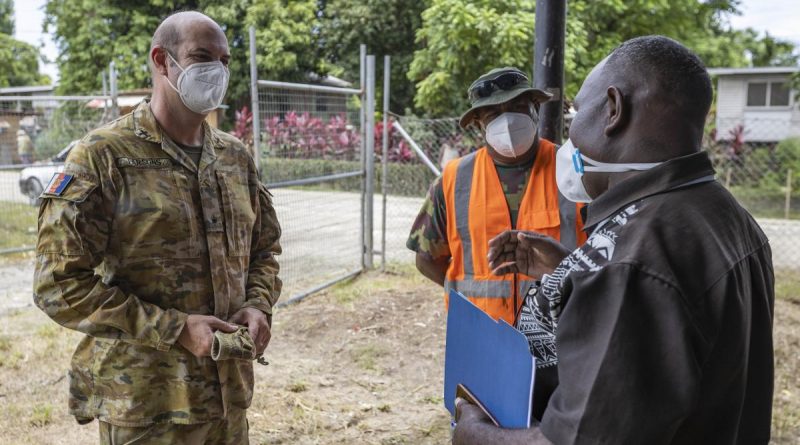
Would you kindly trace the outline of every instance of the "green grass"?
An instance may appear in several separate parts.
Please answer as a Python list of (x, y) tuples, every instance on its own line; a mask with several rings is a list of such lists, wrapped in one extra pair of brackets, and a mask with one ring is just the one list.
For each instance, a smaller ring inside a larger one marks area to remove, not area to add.
[(34, 427), (43, 427), (51, 423), (53, 419), (53, 406), (48, 403), (43, 405), (37, 406), (34, 407), (29, 420), (30, 425)]
[(289, 385), (287, 389), (291, 392), (296, 393), (304, 392), (308, 390), (308, 386), (305, 382), (301, 381), (297, 381)]
[[(756, 188), (740, 186), (733, 186), (729, 189), (739, 203), (745, 208), (754, 216), (758, 218), (785, 218), (785, 195), (783, 191), (761, 188)], [(800, 194), (794, 193), (790, 201), (789, 219), (800, 219)]]
[(800, 272), (796, 270), (784, 269), (786, 270), (775, 270), (775, 293), (776, 299), (782, 299), (800, 303)]
[(369, 279), (364, 279), (363, 275), (356, 279), (344, 281), (333, 286), (328, 292), (332, 294), (338, 303), (346, 305), (351, 304), (375, 294), (398, 287), (398, 279), (408, 284), (420, 284), (427, 280), (418, 272), (413, 264), (404, 262), (387, 262), (386, 271), (382, 273), (379, 271), (380, 265), (376, 265), (376, 271), (368, 274)]
[(382, 356), (387, 355), (387, 351), (381, 347), (373, 344), (370, 344), (354, 349), (351, 353), (353, 359), (362, 369), (367, 370), (374, 371), (378, 370), (378, 362)]
[(36, 239), (38, 208), (27, 204), (0, 201), (0, 250), (35, 245)]

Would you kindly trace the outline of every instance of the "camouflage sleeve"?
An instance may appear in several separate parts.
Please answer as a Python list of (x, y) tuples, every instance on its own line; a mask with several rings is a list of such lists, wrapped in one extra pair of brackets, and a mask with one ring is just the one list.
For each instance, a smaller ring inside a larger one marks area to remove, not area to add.
[(406, 245), (409, 249), (433, 259), (449, 258), (451, 256), (447, 236), (447, 214), (443, 188), (440, 176), (433, 183), (418, 215), (412, 226)]
[(277, 301), (280, 295), (282, 283), (278, 277), (279, 265), (275, 257), (281, 253), (280, 239), (281, 229), (268, 191), (260, 182), (257, 189), (258, 197), (258, 212), (253, 235), (246, 291), (246, 300), (242, 307), (254, 307), (268, 314), (272, 314), (272, 308)]
[(87, 146), (81, 143), (72, 150), (64, 171), (73, 178), (61, 194), (45, 196), (40, 208), (34, 284), (34, 303), (59, 325), (97, 337), (118, 339), (167, 351), (175, 343), (185, 323), (187, 315), (173, 309), (166, 310), (124, 292), (119, 287), (107, 285), (94, 270), (102, 262), (112, 225), (115, 189), (110, 179), (104, 180), (98, 160), (93, 159)]

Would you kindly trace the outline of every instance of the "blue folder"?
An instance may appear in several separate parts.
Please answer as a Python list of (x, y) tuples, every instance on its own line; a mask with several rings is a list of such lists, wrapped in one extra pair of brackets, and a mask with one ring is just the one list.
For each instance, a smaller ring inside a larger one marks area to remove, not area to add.
[(532, 397), (535, 372), (535, 359), (531, 353), (525, 336), (503, 320), (495, 321), (461, 294), (455, 291), (450, 291), (446, 339), (444, 391), (445, 407), (454, 415), (456, 410), (454, 405), (457, 384), (462, 384), (482, 403), (503, 428), (526, 428), (530, 426)]

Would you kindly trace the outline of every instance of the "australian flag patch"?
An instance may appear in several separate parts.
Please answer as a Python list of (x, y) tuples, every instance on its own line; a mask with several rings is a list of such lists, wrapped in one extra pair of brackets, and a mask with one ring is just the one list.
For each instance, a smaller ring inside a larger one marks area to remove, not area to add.
[(45, 189), (43, 195), (57, 196), (61, 196), (71, 182), (74, 178), (74, 176), (69, 174), (61, 173), (55, 173), (51, 180)]

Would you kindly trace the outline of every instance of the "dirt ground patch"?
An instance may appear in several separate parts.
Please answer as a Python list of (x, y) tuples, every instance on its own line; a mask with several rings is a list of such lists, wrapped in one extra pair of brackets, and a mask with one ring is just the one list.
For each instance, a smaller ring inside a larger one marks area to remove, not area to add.
[[(449, 441), (449, 416), (442, 404), (442, 380), (445, 322), (439, 290), (405, 266), (389, 274), (372, 274), (283, 309), (276, 314), (273, 339), (268, 351), (269, 366), (256, 366), (256, 395), (249, 413), (252, 444), (441, 444)], [(79, 334), (60, 328), (34, 308), (26, 307), (0, 313), (0, 444), (77, 444), (96, 443), (97, 423), (79, 427), (66, 413), (67, 382), (64, 374)], [(776, 381), (773, 433), (775, 444), (800, 444), (800, 290), (790, 286), (778, 292), (793, 293), (778, 299), (775, 312)]]
[[(273, 338), (268, 350), (269, 366), (256, 365), (256, 395), (248, 416), (251, 427), (251, 444), (437, 444), (449, 441), (449, 415), (442, 406), (442, 380), (445, 324), (440, 291), (405, 267), (401, 273), (374, 274), (350, 284), (336, 287), (299, 304), (280, 309), (276, 315)], [(96, 443), (97, 423), (80, 426), (66, 414), (67, 382), (65, 376), (71, 354), (80, 335), (57, 326), (33, 307), (7, 310), (0, 319), (0, 444), (77, 444)]]

